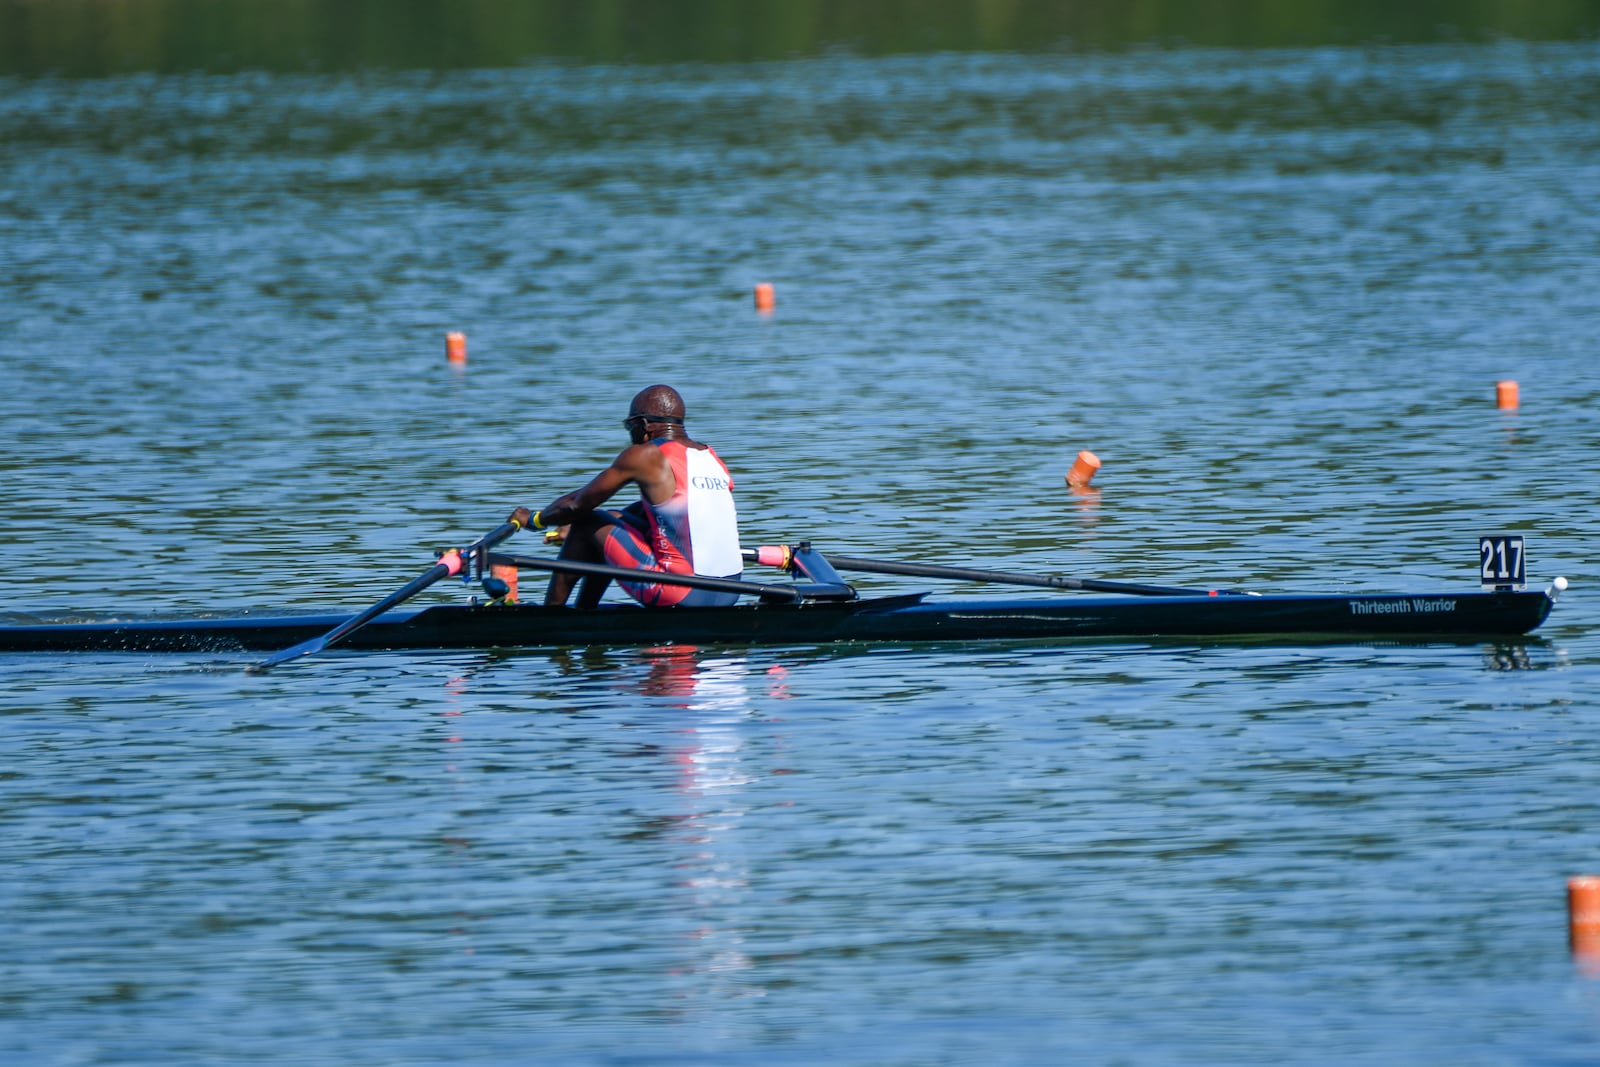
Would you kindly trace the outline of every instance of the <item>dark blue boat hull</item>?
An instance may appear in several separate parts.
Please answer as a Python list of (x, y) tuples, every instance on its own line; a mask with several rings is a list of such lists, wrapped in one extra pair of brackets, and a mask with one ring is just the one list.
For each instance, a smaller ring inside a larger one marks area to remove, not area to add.
[[(727, 608), (648, 609), (618, 604), (587, 610), (533, 606), (441, 606), (390, 612), (350, 635), (338, 648), (356, 650), (684, 644), (829, 644), (843, 642), (940, 642), (1189, 637), (1289, 641), (1378, 638), (1495, 638), (1526, 634), (1544, 622), (1553, 600), (1542, 592), (1495, 591), (1445, 594), (1120, 597), (923, 601), (922, 595), (800, 604), (749, 603)], [(323, 634), (350, 616), (340, 614), (0, 626), (0, 652), (91, 651), (225, 652), (279, 650)]]

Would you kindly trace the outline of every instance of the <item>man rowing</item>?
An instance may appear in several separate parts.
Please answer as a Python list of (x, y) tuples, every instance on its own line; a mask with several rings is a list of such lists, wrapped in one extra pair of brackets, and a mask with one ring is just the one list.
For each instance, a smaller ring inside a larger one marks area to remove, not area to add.
[[(632, 443), (585, 486), (560, 497), (534, 514), (519, 506), (510, 519), (539, 528), (567, 526), (560, 558), (658, 572), (740, 578), (743, 573), (731, 474), (712, 448), (689, 437), (685, 427), (685, 404), (673, 387), (657, 384), (635, 394), (623, 423)], [(645, 606), (724, 606), (737, 602), (738, 594), (651, 582), (618, 580), (623, 591)], [(577, 576), (559, 572), (552, 575), (545, 598), (546, 605), (565, 605)], [(587, 575), (578, 594), (578, 607), (594, 607), (611, 579)], [(639, 486), (641, 500), (617, 512), (600, 507), (630, 482)]]

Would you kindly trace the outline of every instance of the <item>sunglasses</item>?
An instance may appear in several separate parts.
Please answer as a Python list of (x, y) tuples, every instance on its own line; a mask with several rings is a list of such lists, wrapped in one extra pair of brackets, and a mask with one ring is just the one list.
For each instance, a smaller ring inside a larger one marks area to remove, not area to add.
[(632, 414), (622, 421), (623, 427), (631, 432), (634, 428), (635, 424), (644, 425), (652, 422), (657, 423), (683, 425), (685, 420), (674, 416), (658, 415)]

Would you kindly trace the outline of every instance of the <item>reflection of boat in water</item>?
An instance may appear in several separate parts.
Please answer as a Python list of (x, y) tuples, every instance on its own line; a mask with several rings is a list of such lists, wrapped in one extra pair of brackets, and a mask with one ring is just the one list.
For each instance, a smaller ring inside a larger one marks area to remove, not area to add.
[(748, 907), (754, 875), (743, 845), (751, 802), (748, 790), (760, 782), (759, 762), (746, 760), (747, 721), (753, 707), (752, 688), (761, 691), (763, 672), (752, 672), (746, 657), (684, 645), (668, 645), (639, 650), (628, 672), (638, 693), (672, 710), (669, 741), (651, 746), (651, 752), (670, 766), (670, 776), (648, 776), (672, 785), (638, 805), (637, 829), (628, 836), (634, 847), (658, 854), (673, 887), (666, 903), (676, 918), (665, 927), (675, 935), (666, 956), (671, 974), (682, 983), (678, 1011), (687, 1014), (720, 1008), (729, 996), (760, 995), (760, 983), (750, 976), (757, 965), (746, 943), (747, 924), (740, 920)]
[(642, 695), (675, 698), (677, 706), (693, 711), (747, 711), (750, 706), (750, 687), (749, 666), (744, 656), (720, 654), (703, 650), (693, 645), (663, 645), (640, 649), (639, 654), (648, 670), (637, 689)]

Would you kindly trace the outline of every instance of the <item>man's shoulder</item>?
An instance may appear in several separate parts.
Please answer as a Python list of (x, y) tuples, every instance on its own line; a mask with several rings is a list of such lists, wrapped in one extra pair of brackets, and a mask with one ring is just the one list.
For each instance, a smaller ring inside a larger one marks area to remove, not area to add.
[(669, 449), (675, 446), (686, 450), (703, 451), (712, 451), (711, 446), (697, 440), (685, 437), (677, 437), (675, 438), (660, 438), (636, 447), (653, 448), (659, 451)]
[(637, 469), (655, 466), (664, 460), (662, 453), (653, 443), (647, 443), (629, 445), (621, 451), (613, 462), (613, 466), (622, 469)]

